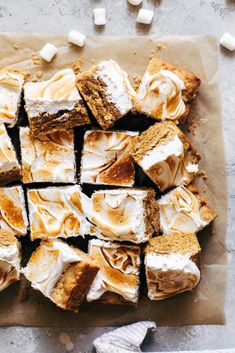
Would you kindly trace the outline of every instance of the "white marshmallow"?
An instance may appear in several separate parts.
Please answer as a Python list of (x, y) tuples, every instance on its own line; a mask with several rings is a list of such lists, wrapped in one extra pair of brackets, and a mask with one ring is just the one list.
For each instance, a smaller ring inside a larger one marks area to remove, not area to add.
[(57, 54), (58, 50), (55, 46), (50, 43), (46, 43), (44, 47), (41, 49), (40, 54), (41, 58), (48, 62), (50, 62), (55, 55)]
[(141, 4), (143, 0), (128, 0), (128, 2), (132, 5), (136, 6)]
[(81, 47), (85, 46), (84, 45), (86, 40), (86, 36), (83, 34), (79, 32), (72, 30), (71, 30), (68, 35), (68, 41), (71, 42), (71, 43)]
[(145, 24), (150, 24), (152, 22), (153, 16), (153, 11), (151, 10), (144, 9), (140, 9), (136, 20), (137, 22)]
[(94, 21), (95, 25), (105, 25), (106, 23), (106, 9), (104, 8), (95, 8), (97, 9), (93, 9)]
[(231, 51), (233, 51), (235, 48), (235, 37), (234, 37), (229, 33), (225, 32), (221, 38), (220, 41), (220, 45), (221, 45), (227, 49)]

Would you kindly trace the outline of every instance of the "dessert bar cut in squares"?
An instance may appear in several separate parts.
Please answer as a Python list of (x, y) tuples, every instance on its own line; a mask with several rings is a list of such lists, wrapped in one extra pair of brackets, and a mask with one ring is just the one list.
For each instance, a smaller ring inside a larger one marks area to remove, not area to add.
[(200, 193), (199, 195), (198, 189), (193, 185), (186, 186), (188, 187), (181, 186), (174, 189), (161, 197), (158, 201), (160, 213), (160, 225), (161, 229), (166, 235), (170, 235), (174, 233), (196, 233), (211, 223), (216, 217), (216, 213), (209, 207), (204, 198)]
[(168, 63), (154, 57), (150, 61), (139, 87), (137, 102), (135, 106), (136, 110), (146, 114), (158, 120), (164, 120), (166, 119), (171, 120), (177, 123), (184, 121), (189, 112), (191, 102), (197, 95), (200, 84), (200, 79), (191, 73), (176, 67)]
[(159, 211), (157, 202), (155, 199), (155, 193), (153, 189), (147, 189), (129, 188), (131, 189), (100, 190), (93, 193), (91, 198), (92, 204), (91, 209), (91, 215), (87, 217), (93, 225), (92, 234), (101, 239), (115, 241), (128, 241), (139, 244), (147, 241), (151, 238), (153, 234), (159, 232)]
[(81, 163), (81, 183), (100, 184), (118, 186), (133, 186), (135, 181), (135, 170), (133, 161), (130, 153), (135, 142), (135, 139), (138, 134), (137, 132), (122, 131), (112, 131), (90, 130), (85, 133), (84, 140)]
[(21, 168), (18, 161), (13, 145), (4, 125), (0, 123), (0, 185), (4, 185), (9, 183), (13, 181), (21, 179)]
[(48, 134), (56, 131), (63, 130), (67, 131), (73, 127), (91, 123), (86, 109), (76, 86), (76, 77), (72, 69), (66, 69), (56, 72), (48, 81), (34, 82), (27, 82), (24, 87), (25, 108), (28, 116), (31, 133), (37, 136), (40, 134)]
[(25, 73), (19, 70), (12, 69), (3, 67), (0, 66), (0, 123), (6, 123), (9, 127), (13, 127), (17, 123), (22, 94), (22, 90), (25, 79)]
[(139, 295), (139, 278), (140, 256), (140, 248), (137, 246), (130, 246), (103, 241), (99, 239), (94, 239), (89, 242), (89, 254), (95, 261), (99, 265), (100, 269), (96, 276), (88, 293), (87, 300), (89, 302), (96, 300), (105, 304), (130, 304), (135, 305), (138, 303)]
[(148, 297), (152, 300), (162, 300), (186, 291), (190, 291), (197, 286), (200, 280), (199, 258), (201, 249), (196, 236), (194, 233), (189, 233), (181, 234), (175, 233), (170, 236), (166, 235), (161, 236), (151, 239), (145, 250), (145, 265), (148, 290)]
[(26, 235), (28, 227), (28, 220), (26, 211), (24, 194), (22, 186), (14, 186), (12, 187), (4, 187), (0, 188), (0, 229), (8, 230), (11, 234), (19, 236)]
[(30, 133), (30, 129), (27, 127), (22, 127), (20, 131), (21, 155), (23, 171), (23, 181), (25, 184), (33, 182), (71, 183), (75, 183), (76, 166), (75, 164), (74, 135), (73, 130), (63, 131), (59, 131), (46, 135), (35, 136)]
[(86, 254), (80, 250), (67, 244), (61, 240), (57, 239), (52, 240), (42, 241), (39, 246), (32, 255), (27, 265), (22, 271), (27, 279), (30, 281), (33, 288), (40, 291), (45, 296), (55, 303), (59, 307), (66, 310), (71, 310), (78, 312), (80, 305), (86, 297), (92, 283), (99, 269), (95, 262)]
[(114, 123), (129, 112), (133, 107), (134, 101), (135, 103), (136, 94), (129, 81), (127, 73), (121, 69), (117, 62), (113, 60), (102, 61), (84, 73), (78, 74), (77, 79), (77, 84), (80, 92), (87, 103), (90, 109), (100, 126), (104, 129), (111, 127)]
[(49, 187), (38, 189), (28, 189), (28, 197), (29, 215), (31, 235), (32, 240), (39, 238), (44, 239), (56, 238), (60, 237), (65, 238), (88, 234), (89, 234), (90, 225), (86, 219), (85, 211), (89, 206), (89, 198), (84, 194), (83, 194), (79, 185), (70, 186)]
[(20, 278), (20, 262), (21, 258), (20, 251), (20, 243), (12, 233), (4, 229), (0, 229), (0, 292), (6, 288), (11, 284), (19, 280)]
[(162, 191), (163, 191), (174, 186), (186, 185), (190, 183), (198, 173), (198, 164), (200, 157), (185, 135), (182, 132), (173, 122), (167, 121), (155, 124), (145, 131), (138, 137), (132, 154), (135, 161), (157, 186)]

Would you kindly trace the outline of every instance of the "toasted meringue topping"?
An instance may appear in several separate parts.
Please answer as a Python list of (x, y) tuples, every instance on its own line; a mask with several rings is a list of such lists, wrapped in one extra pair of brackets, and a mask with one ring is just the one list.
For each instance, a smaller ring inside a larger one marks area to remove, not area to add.
[(19, 249), (17, 245), (17, 243), (5, 246), (4, 245), (0, 245), (0, 291), (1, 291), (7, 287), (12, 283), (18, 280), (20, 276), (20, 258)]
[(159, 119), (163, 120), (167, 119), (172, 120), (177, 122), (180, 117), (184, 114), (186, 108), (184, 102), (182, 98), (182, 91), (185, 87), (184, 82), (174, 73), (168, 70), (160, 70), (160, 71), (152, 75), (147, 72), (145, 74), (140, 85), (137, 102), (137, 108)]
[(156, 184), (157, 184), (161, 191), (163, 191), (174, 186), (179, 186), (182, 184), (186, 184), (190, 183), (198, 172), (198, 164), (193, 164), (189, 161), (195, 157), (185, 148), (183, 143), (177, 134), (172, 139), (165, 143), (160, 144), (155, 147), (144, 155), (142, 159), (138, 163), (142, 168)]
[(16, 166), (19, 166), (13, 146), (9, 136), (8, 135), (5, 126), (2, 124), (0, 124), (0, 169), (7, 163), (13, 163), (18, 165)]
[[(84, 137), (84, 147), (82, 156), (81, 179), (81, 183), (89, 183), (102, 184), (115, 185), (132, 186), (134, 182), (134, 168), (129, 152), (134, 137), (138, 134), (134, 132), (112, 132), (94, 130), (92, 131), (87, 131)], [(117, 174), (120, 169), (120, 176)], [(115, 175), (112, 174), (115, 170)]]
[(95, 226), (97, 236), (102, 239), (124, 241), (131, 241), (137, 243), (143, 242), (147, 240), (145, 220), (145, 210), (144, 201), (147, 196), (147, 191), (135, 189), (122, 189), (118, 190), (103, 190), (95, 192), (92, 196), (93, 211), (91, 216), (89, 217), (91, 221)]
[(30, 117), (35, 117), (45, 112), (49, 114), (55, 114), (62, 110), (70, 110), (74, 109), (75, 105), (81, 98), (81, 97), (76, 87), (76, 78), (74, 73), (72, 69), (65, 69), (58, 72), (53, 76), (49, 80), (40, 82), (29, 82), (25, 84), (24, 88), (24, 92), (27, 112)]
[(139, 273), (140, 257), (140, 251), (138, 247), (123, 246), (98, 240), (93, 240), (89, 242), (89, 255), (98, 263), (101, 268), (96, 277), (87, 296), (88, 301), (98, 300), (105, 292), (113, 292), (120, 295), (127, 300), (134, 302), (138, 302), (138, 287), (139, 281), (138, 277)]
[(36, 138), (31, 135), (28, 127), (20, 129), (21, 150), (23, 167), (23, 179), (24, 183), (37, 182), (54, 182), (75, 183), (75, 159), (73, 138), (74, 138), (73, 132), (59, 131), (48, 135), (44, 135)]
[(61, 187), (50, 187), (43, 189), (32, 189), (28, 190), (29, 211), (31, 222), (31, 239), (42, 238), (44, 239), (61, 237), (65, 238), (73, 236), (83, 235), (88, 233), (88, 229), (87, 227), (88, 223), (84, 214), (84, 210), (88, 207), (89, 200), (87, 196), (81, 192), (81, 188), (78, 184), (73, 186)]
[(14, 126), (16, 122), (18, 114), (19, 107), (21, 96), (22, 87), (24, 82), (24, 75), (16, 72), (17, 71), (9, 70), (1, 67), (0, 72), (0, 121), (5, 123), (10, 124), (10, 127)]
[(100, 79), (104, 82), (106, 91), (107, 97), (110, 103), (114, 104), (123, 116), (125, 114), (133, 108), (133, 104), (136, 98), (136, 93), (132, 87), (129, 80), (126, 72), (120, 68), (120, 66), (113, 59), (108, 61), (104, 61), (100, 62), (97, 66), (96, 75), (95, 77)]
[(22, 271), (27, 279), (31, 282), (32, 287), (40, 291), (47, 297), (51, 299), (51, 294), (53, 290), (64, 271), (68, 268), (70, 264), (82, 261), (82, 259), (76, 251), (71, 247), (69, 245), (58, 239), (48, 241), (42, 241), (40, 245), (32, 255), (26, 267)]
[(14, 235), (25, 235), (27, 232), (27, 227), (28, 223), (27, 216), (25, 208), (25, 204), (23, 190), (21, 186), (10, 187), (0, 188), (0, 228), (8, 230)]
[(148, 285), (148, 295), (151, 300), (159, 300), (164, 299), (176, 294), (191, 290), (199, 283), (200, 279), (200, 272), (196, 264), (190, 259), (191, 255), (189, 254), (184, 255), (178, 254), (173, 253), (168, 255), (158, 255), (154, 253), (148, 253), (145, 258), (146, 273)]
[(190, 191), (185, 187), (181, 186), (176, 188), (168, 193), (161, 197), (159, 201), (160, 215), (160, 221), (161, 227), (164, 233), (168, 235), (175, 233), (196, 233), (211, 222), (214, 218), (214, 216), (210, 210), (203, 208), (198, 198)]

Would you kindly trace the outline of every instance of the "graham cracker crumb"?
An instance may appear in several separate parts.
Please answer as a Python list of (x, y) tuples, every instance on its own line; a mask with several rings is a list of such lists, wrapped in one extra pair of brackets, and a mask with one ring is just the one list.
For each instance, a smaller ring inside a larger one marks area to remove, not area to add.
[(141, 81), (141, 77), (137, 75), (134, 75), (133, 78), (133, 87), (136, 91), (138, 89)]
[(79, 74), (77, 73), (81, 72), (81, 60), (76, 61), (74, 64), (73, 62), (72, 69), (74, 70), (75, 74)]
[(192, 122), (192, 121), (188, 123), (188, 130), (191, 134), (195, 135), (195, 129), (196, 129), (198, 125), (196, 122)]
[(158, 50), (167, 48), (161, 43), (157, 43), (156, 48)]
[(32, 56), (33, 64), (35, 65), (39, 65), (40, 63), (40, 57), (37, 53), (33, 53)]
[(198, 176), (201, 176), (203, 180), (205, 180), (209, 177), (208, 176), (205, 170), (199, 170), (198, 172)]
[(27, 71), (26, 70), (25, 75), (26, 79), (30, 77), (31, 75), (31, 73)]
[(33, 77), (32, 80), (32, 82), (37, 82), (37, 77)]
[(14, 44), (14, 49), (18, 50), (19, 48), (20, 47), (16, 44)]
[(38, 71), (36, 75), (38, 78), (41, 78), (43, 75), (42, 71)]

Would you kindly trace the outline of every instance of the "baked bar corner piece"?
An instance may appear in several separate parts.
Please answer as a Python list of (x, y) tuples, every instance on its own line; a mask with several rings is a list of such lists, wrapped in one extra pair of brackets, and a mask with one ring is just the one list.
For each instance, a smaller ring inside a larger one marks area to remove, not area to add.
[(42, 294), (51, 300), (59, 307), (65, 310), (71, 310), (78, 312), (80, 304), (84, 301), (92, 283), (99, 269), (95, 262), (86, 254), (80, 250), (67, 244), (61, 240), (57, 239), (47, 241), (42, 241), (39, 246), (32, 255), (27, 265), (22, 271), (27, 279), (31, 282), (32, 287), (42, 292)]
[(152, 237), (154, 233), (158, 233), (159, 229), (159, 213), (158, 204), (155, 198), (155, 193), (153, 189), (147, 188), (127, 188), (129, 189), (100, 190), (93, 193), (91, 199), (91, 215), (88, 215), (89, 220), (93, 225), (93, 235), (96, 235), (98, 238), (111, 241), (127, 241), (139, 244), (147, 241)]
[(158, 120), (163, 120), (167, 119), (179, 123), (183, 122), (186, 118), (189, 112), (191, 102), (196, 96), (198, 92), (201, 80), (193, 74), (154, 57), (150, 61), (140, 84), (138, 94), (137, 102), (135, 106), (136, 110), (146, 114)]
[(34, 136), (30, 133), (30, 129), (27, 127), (20, 127), (20, 137), (21, 151), (23, 182), (26, 184), (34, 182), (70, 183), (75, 183), (76, 166), (75, 165), (74, 134), (73, 130), (63, 131), (58, 131), (46, 135)]
[(25, 79), (25, 73), (22, 71), (8, 68), (0, 66), (0, 123), (6, 123), (9, 127), (13, 127), (17, 123), (22, 94), (22, 90)]
[(89, 124), (90, 122), (86, 108), (76, 86), (76, 76), (72, 69), (67, 68), (57, 72), (47, 81), (35, 82), (27, 82), (24, 86), (24, 91), (25, 107), (29, 121), (31, 133), (37, 136), (40, 134), (47, 134), (61, 130), (67, 130), (79, 125)]
[(180, 186), (172, 190), (161, 197), (158, 201), (160, 213), (160, 225), (161, 229), (166, 235), (170, 235), (174, 233), (196, 233), (211, 223), (216, 217), (216, 213), (210, 208), (205, 200), (203, 195), (199, 193), (199, 192), (195, 185), (190, 184), (189, 186)]
[(42, 239), (64, 238), (73, 237), (81, 235), (89, 234), (90, 230), (90, 225), (86, 219), (85, 209), (86, 211), (88, 209), (90, 201), (88, 197), (84, 194), (83, 194), (79, 185), (75, 185), (71, 186), (48, 187), (39, 189), (28, 189), (27, 195), (28, 195), (29, 216), (31, 236), (32, 240), (39, 238)]
[(6, 288), (11, 284), (19, 280), (20, 278), (20, 262), (21, 258), (20, 251), (20, 243), (12, 233), (7, 230), (0, 229), (0, 292)]
[(0, 190), (0, 229), (8, 230), (11, 234), (19, 236), (26, 235), (28, 227), (28, 220), (26, 210), (24, 194), (23, 188), (20, 186), (14, 186), (10, 187), (1, 187)]
[(139, 134), (137, 132), (121, 131), (88, 130), (84, 136), (84, 142), (81, 163), (81, 183), (109, 185), (116, 186), (133, 186), (135, 181), (135, 170), (133, 161), (131, 155), (131, 151), (134, 145), (136, 137)]
[(13, 181), (22, 179), (21, 178), (21, 168), (18, 161), (13, 145), (5, 127), (5, 125), (0, 123), (0, 186), (5, 185)]
[(102, 61), (84, 73), (78, 74), (77, 79), (77, 85), (80, 92), (87, 103), (91, 111), (102, 129), (107, 129), (113, 125), (118, 120), (132, 110), (136, 97), (136, 93), (131, 85), (126, 72), (122, 70), (116, 61), (112, 60)]
[(134, 160), (158, 187), (162, 192), (174, 186), (187, 185), (194, 179), (198, 172), (198, 164), (200, 159), (199, 155), (188, 139), (178, 127), (172, 121), (166, 121), (155, 124), (145, 131), (137, 138), (132, 153)]
[(98, 301), (104, 304), (122, 304), (137, 305), (139, 297), (139, 279), (140, 257), (140, 248), (137, 246), (129, 246), (115, 243), (107, 242), (97, 239), (89, 240), (89, 254), (99, 266), (100, 269), (95, 278), (88, 293), (87, 298), (87, 302)]
[(145, 250), (145, 265), (148, 290), (148, 297), (152, 300), (162, 300), (186, 291), (190, 291), (197, 286), (200, 280), (200, 263), (199, 258), (201, 249), (196, 236), (194, 233), (189, 233), (181, 234), (175, 233), (170, 236), (166, 235), (161, 236), (151, 239)]

